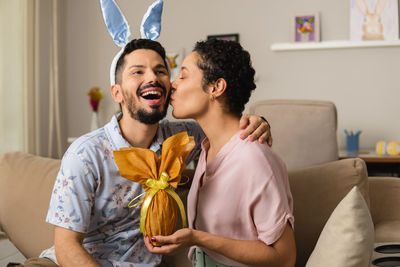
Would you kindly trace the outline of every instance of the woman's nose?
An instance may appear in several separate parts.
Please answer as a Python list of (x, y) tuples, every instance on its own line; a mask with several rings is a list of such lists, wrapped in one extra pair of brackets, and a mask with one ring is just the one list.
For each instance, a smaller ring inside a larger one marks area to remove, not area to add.
[(175, 89), (177, 85), (177, 79), (179, 78), (176, 78), (173, 82), (172, 80), (172, 84), (171, 82), (173, 88)]

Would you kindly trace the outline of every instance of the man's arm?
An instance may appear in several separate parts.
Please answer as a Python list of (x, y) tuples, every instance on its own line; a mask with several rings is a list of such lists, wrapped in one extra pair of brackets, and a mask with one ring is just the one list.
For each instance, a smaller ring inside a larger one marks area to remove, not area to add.
[[(240, 120), (240, 129), (244, 129), (240, 136), (243, 140), (248, 137), (250, 141), (258, 140), (259, 143), (267, 142), (269, 146), (272, 146), (271, 128), (268, 122), (263, 118), (259, 116), (255, 115), (243, 115)], [(201, 128), (196, 122), (192, 121), (180, 121), (178, 122), (169, 122), (171, 126), (178, 131), (173, 131), (169, 134), (171, 135), (184, 130), (188, 132), (188, 134), (195, 137), (195, 142), (199, 145), (205, 136)]]
[[(84, 163), (85, 160), (94, 162), (91, 155), (87, 154), (83, 146), (81, 146), (82, 139), (78, 139), (70, 147), (64, 155), (58, 175), (55, 182), (46, 219), (47, 222), (54, 225), (54, 244), (57, 261), (63, 266), (100, 266), (88, 252), (83, 248), (82, 243), (90, 224), (90, 216), (94, 201), (94, 195), (90, 192), (95, 192), (98, 181), (94, 178), (100, 176)], [(74, 151), (79, 151), (79, 155)]]
[(241, 117), (240, 122), (240, 128), (245, 130), (241, 133), (241, 138), (244, 139), (250, 136), (248, 140), (253, 141), (258, 140), (259, 144), (260, 143), (268, 142), (267, 143), (271, 148), (272, 144), (272, 141), (271, 128), (268, 122), (265, 118), (255, 115), (246, 115), (246, 114)]
[(100, 267), (101, 265), (92, 258), (90, 254), (83, 248), (82, 244), (85, 234), (77, 232), (61, 227), (55, 226), (54, 236), (55, 250), (57, 260), (60, 265), (64, 267), (86, 266), (91, 267)]
[(207, 248), (236, 261), (253, 266), (269, 266), (290, 267), (294, 266), (296, 256), (296, 252), (293, 229), (287, 224), (282, 235), (275, 243), (270, 246), (261, 241), (255, 241), (231, 239), (196, 230), (186, 228), (179, 230), (172, 235), (168, 236), (157, 236), (151, 240), (163, 244), (161, 247), (153, 247), (148, 237), (145, 238), (145, 244), (151, 253), (160, 254), (170, 254), (183, 247), (193, 246), (194, 245)]

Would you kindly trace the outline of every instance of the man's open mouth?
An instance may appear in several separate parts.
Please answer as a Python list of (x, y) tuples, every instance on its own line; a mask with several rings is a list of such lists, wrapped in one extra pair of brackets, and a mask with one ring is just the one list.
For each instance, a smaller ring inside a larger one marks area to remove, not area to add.
[(163, 92), (162, 88), (154, 87), (153, 88), (149, 88), (141, 91), (140, 93), (140, 97), (144, 99), (145, 101), (151, 105), (161, 104), (163, 97)]
[(160, 99), (162, 95), (162, 92), (153, 90), (151, 91), (149, 91), (141, 94), (141, 98), (142, 97), (148, 100)]

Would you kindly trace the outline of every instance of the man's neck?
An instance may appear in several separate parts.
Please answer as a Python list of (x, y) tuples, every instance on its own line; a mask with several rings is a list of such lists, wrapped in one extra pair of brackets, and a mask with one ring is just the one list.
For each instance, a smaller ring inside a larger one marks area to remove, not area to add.
[(149, 148), (156, 134), (158, 129), (159, 123), (151, 124), (151, 125), (143, 123), (130, 117), (131, 116), (124, 114), (119, 122), (119, 125), (123, 136), (133, 147), (142, 148)]

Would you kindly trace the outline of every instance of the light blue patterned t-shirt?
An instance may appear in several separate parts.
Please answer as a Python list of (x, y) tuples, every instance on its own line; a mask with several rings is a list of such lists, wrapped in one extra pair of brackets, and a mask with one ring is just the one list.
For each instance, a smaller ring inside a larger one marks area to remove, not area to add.
[[(122, 115), (114, 115), (110, 122), (103, 127), (79, 138), (69, 147), (62, 160), (61, 167), (54, 185), (46, 221), (52, 224), (78, 232), (87, 234), (83, 241), (83, 247), (103, 266), (128, 266), (135, 267), (156, 266), (161, 260), (161, 256), (150, 254), (144, 244), (143, 237), (139, 230), (140, 214), (141, 205), (135, 208), (128, 208), (128, 203), (143, 192), (142, 185), (128, 180), (120, 176), (119, 171), (113, 157), (113, 151), (118, 150), (122, 147), (132, 147), (122, 136), (118, 122)], [(199, 126), (192, 122), (174, 122), (162, 121), (159, 126), (158, 131), (150, 147), (155, 152), (160, 155), (162, 142), (170, 136), (183, 131), (187, 131), (189, 135), (194, 136), (197, 145), (188, 158), (187, 163), (200, 153), (199, 145), (204, 136)], [(41, 257), (47, 257), (57, 263), (53, 247), (42, 252)]]

